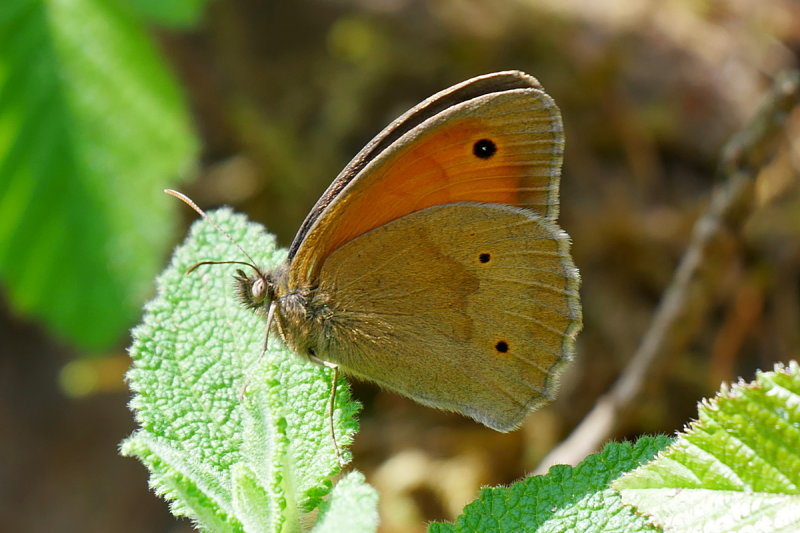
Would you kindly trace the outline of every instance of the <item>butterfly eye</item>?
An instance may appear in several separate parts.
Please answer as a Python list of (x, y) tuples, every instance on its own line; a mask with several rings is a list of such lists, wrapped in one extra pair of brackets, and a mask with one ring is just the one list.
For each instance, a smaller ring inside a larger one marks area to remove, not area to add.
[(265, 279), (261, 278), (257, 278), (253, 283), (251, 287), (251, 295), (253, 300), (257, 302), (263, 301), (266, 295), (267, 285)]

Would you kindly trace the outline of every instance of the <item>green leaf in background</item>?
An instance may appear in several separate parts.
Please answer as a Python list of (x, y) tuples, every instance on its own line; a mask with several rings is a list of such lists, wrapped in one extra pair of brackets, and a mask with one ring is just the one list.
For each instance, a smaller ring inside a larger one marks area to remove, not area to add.
[(800, 366), (793, 361), (787, 367), (777, 366), (773, 372), (758, 373), (755, 381), (724, 387), (717, 397), (700, 405), (699, 418), (666, 450), (651, 463), (619, 479), (613, 486), (620, 491), (624, 501), (646, 514), (667, 532), (762, 533), (800, 532)]
[(185, 28), (193, 26), (198, 23), (203, 13), (207, 0), (125, 0), (139, 13), (153, 22), (177, 28)]
[[(257, 532), (296, 531), (313, 517), (308, 513), (322, 506), (319, 531), (373, 531), (376, 526), (376, 495), (359, 474), (349, 474), (332, 490), (331, 476), (340, 470), (330, 436), (328, 405), (332, 377), (330, 370), (302, 361), (271, 339), (271, 347), (259, 364), (255, 363), (262, 348), (266, 321), (242, 307), (236, 296), (232, 277), (237, 265), (208, 265), (186, 275), (187, 269), (200, 260), (243, 260), (241, 252), (206, 221), (195, 222), (188, 240), (175, 251), (171, 264), (157, 280), (157, 297), (147, 305), (143, 323), (134, 330), (134, 342), (130, 350), (134, 365), (127, 376), (135, 395), (131, 404), (141, 428), (122, 444), (122, 454), (139, 457), (151, 471), (151, 486), (170, 501), (174, 514), (191, 517), (205, 531)], [(266, 269), (285, 261), (285, 251), (275, 251), (274, 239), (257, 226), (225, 209), (210, 215)], [(357, 428), (355, 417), (358, 405), (351, 400), (347, 385), (340, 380), (334, 419), (339, 446), (349, 445)], [(240, 399), (245, 375), (249, 383), (247, 395)]]
[(149, 291), (174, 227), (175, 204), (161, 192), (165, 186), (172, 184), (191, 167), (197, 147), (181, 94), (137, 19), (117, 0), (1, 0), (0, 5), (0, 277), (9, 300), (17, 310), (44, 320), (52, 330), (87, 350), (107, 350), (135, 320)]
[(635, 443), (610, 443), (599, 453), (589, 456), (576, 467), (556, 465), (545, 475), (531, 477), (507, 487), (483, 489), (478, 500), (465, 507), (464, 512), (454, 524), (434, 523), (429, 528), (429, 533), (471, 532), (579, 532), (583, 533), (602, 532), (617, 532), (621, 533), (658, 531), (622, 503), (618, 494), (608, 487), (609, 483), (624, 473), (646, 462), (672, 441), (667, 437), (642, 437)]

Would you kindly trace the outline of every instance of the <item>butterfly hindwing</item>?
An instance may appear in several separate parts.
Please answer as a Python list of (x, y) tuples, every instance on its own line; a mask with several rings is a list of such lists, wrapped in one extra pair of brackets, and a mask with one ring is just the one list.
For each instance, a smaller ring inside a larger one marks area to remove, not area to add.
[(569, 238), (548, 219), (519, 208), (493, 204), (457, 203), (423, 209), (355, 238), (331, 254), (321, 270), (319, 291), (326, 299), (331, 314), (323, 346), (318, 347), (321, 357), (338, 364), (346, 372), (372, 381), (428, 405), (465, 414), (497, 430), (507, 431), (517, 426), (530, 409), (548, 400), (554, 391), (557, 369), (572, 356), (574, 338), (581, 321), (577, 290), (579, 277), (569, 255)]

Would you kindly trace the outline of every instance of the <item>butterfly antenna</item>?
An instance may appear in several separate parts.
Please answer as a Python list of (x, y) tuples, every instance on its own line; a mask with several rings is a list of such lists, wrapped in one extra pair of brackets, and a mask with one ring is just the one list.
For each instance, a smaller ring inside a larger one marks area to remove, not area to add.
[(239, 249), (246, 258), (249, 259), (250, 263), (231, 261), (222, 262), (204, 261), (193, 266), (187, 273), (189, 273), (199, 266), (206, 264), (222, 264), (229, 263), (246, 265), (251, 267), (263, 277), (262, 273), (256, 266), (255, 260), (235, 241), (230, 234), (223, 229), (186, 195), (177, 191), (170, 189), (165, 189), (164, 192), (180, 200), (190, 207), (211, 224), (235, 246)]
[(253, 264), (247, 262), (241, 261), (228, 260), (224, 261), (220, 261), (206, 260), (197, 263), (187, 270), (186, 275), (190, 274), (196, 269), (201, 266), (206, 265), (236, 264), (243, 265), (253, 268), (260, 274), (261, 274), (260, 270), (256, 268)]

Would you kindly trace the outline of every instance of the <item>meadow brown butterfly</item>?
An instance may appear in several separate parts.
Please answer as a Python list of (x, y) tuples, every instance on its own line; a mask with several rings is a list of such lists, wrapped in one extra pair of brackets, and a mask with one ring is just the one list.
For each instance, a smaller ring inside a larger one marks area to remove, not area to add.
[(581, 325), (578, 273), (569, 254), (569, 237), (556, 224), (559, 206), (558, 188), (564, 140), (559, 110), (534, 77), (514, 70), (475, 77), (428, 98), (389, 125), (354, 158), (328, 188), (306, 218), (290, 248), (287, 263), (275, 270), (236, 277), (245, 306), (266, 314), (292, 351), (313, 361), (336, 365), (346, 374), (371, 381), (431, 407), (462, 413), (502, 433), (517, 428), (528, 412), (552, 398), (560, 367), (572, 357), (575, 337)]

